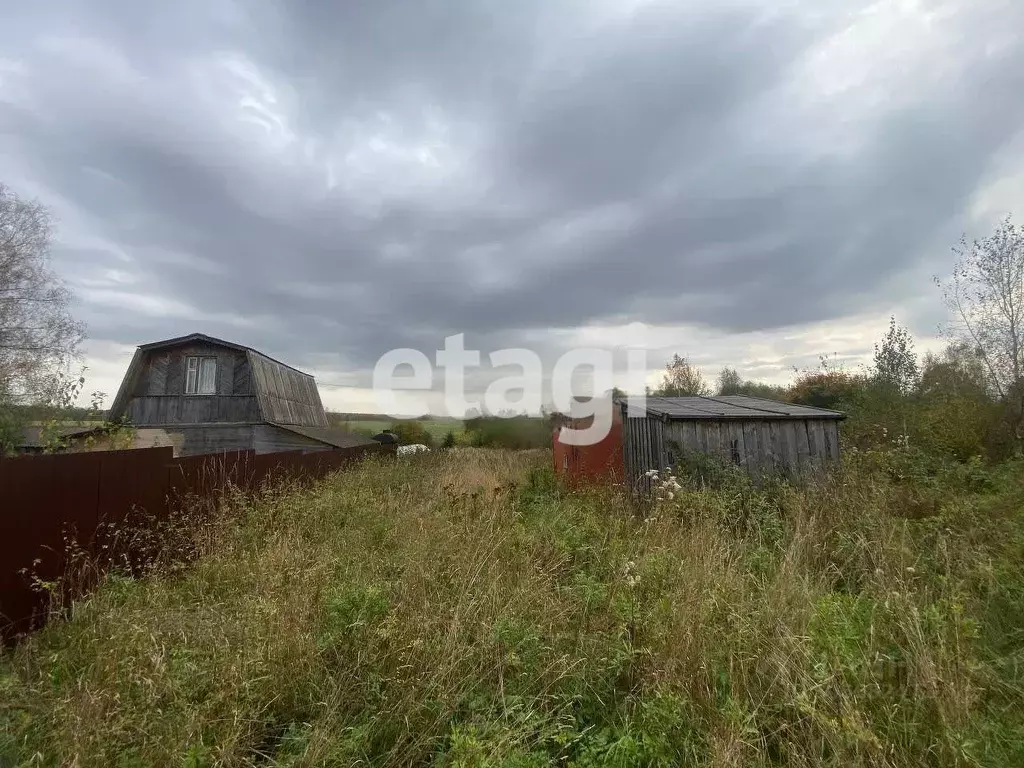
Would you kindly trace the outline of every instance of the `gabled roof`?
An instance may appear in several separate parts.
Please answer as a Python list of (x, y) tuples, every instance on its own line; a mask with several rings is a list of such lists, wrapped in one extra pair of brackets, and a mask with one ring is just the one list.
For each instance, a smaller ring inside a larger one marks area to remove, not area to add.
[(693, 396), (683, 397), (669, 397), (647, 396), (645, 404), (646, 415), (674, 420), (708, 419), (712, 420), (735, 419), (781, 420), (786, 419), (845, 419), (845, 414), (838, 411), (741, 395), (728, 395), (712, 397)]
[(271, 361), (303, 375), (312, 378), (312, 374), (309, 374), (271, 357), (253, 348), (200, 333), (193, 333), (187, 335), (143, 344), (138, 346), (138, 350), (145, 351), (178, 345), (197, 341), (214, 344), (241, 351), (253, 352)]

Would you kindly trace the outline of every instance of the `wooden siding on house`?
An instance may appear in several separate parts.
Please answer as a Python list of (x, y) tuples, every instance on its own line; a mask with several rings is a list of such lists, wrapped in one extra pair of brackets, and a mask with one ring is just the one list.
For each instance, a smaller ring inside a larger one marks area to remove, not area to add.
[(236, 363), (234, 369), (230, 393), (234, 395), (253, 395), (251, 371), (248, 355), (243, 355)]
[(240, 366), (247, 366), (245, 352), (207, 343), (191, 343), (167, 350), (160, 349), (145, 352), (141, 364), (140, 373), (131, 393), (135, 397), (174, 395), (184, 395), (186, 370), (185, 359), (190, 356), (213, 357), (217, 359), (217, 394), (252, 394), (248, 388), (240, 388), (235, 385), (235, 369)]
[(173, 440), (175, 447), (175, 456), (193, 456), (239, 450), (249, 450), (253, 449), (255, 424), (215, 424), (187, 425), (183, 424), (166, 430)]
[(256, 398), (251, 396), (221, 395), (206, 396), (194, 395), (137, 396), (129, 401), (126, 415), (129, 422), (137, 426), (160, 426), (182, 424), (257, 422), (262, 421)]
[(175, 457), (179, 457), (221, 453), (226, 451), (253, 450), (258, 454), (291, 451), (307, 452), (333, 450), (334, 446), (273, 425), (256, 423), (244, 424), (217, 423), (197, 424), (186, 424), (182, 423), (158, 428), (141, 428), (137, 430), (132, 446), (137, 448), (148, 447), (169, 446), (173, 448)]
[[(139, 428), (161, 428), (173, 435), (175, 449), (183, 456), (234, 450), (253, 449), (262, 452), (289, 450), (324, 450), (332, 445), (331, 441), (278, 428), (274, 423), (315, 430), (328, 427), (328, 421), (313, 377), (246, 347), (200, 334), (186, 336), (141, 346), (137, 349), (111, 408), (111, 420), (123, 418)], [(189, 356), (212, 357), (217, 361), (216, 394), (185, 394), (187, 360)]]

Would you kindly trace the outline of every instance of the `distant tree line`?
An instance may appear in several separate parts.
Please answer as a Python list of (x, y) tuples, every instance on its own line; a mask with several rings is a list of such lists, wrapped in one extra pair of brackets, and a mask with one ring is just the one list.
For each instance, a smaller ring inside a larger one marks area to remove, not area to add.
[[(953, 321), (943, 330), (948, 340), (943, 352), (918, 358), (911, 333), (892, 318), (875, 347), (872, 365), (854, 372), (824, 356), (815, 370), (799, 371), (787, 387), (743, 379), (735, 367), (722, 368), (713, 387), (688, 359), (677, 354), (668, 362), (660, 384), (648, 393), (666, 396), (705, 395), (748, 395), (841, 410), (850, 416), (843, 429), (846, 442), (862, 448), (893, 443), (964, 460), (981, 456), (996, 459), (1020, 453), (1024, 444), (1024, 233), (1006, 217), (988, 237), (968, 242), (964, 237), (954, 250), (958, 260), (949, 280), (936, 280)], [(0, 183), (0, 453), (9, 451), (29, 420), (51, 427), (60, 421), (103, 418), (102, 393), (93, 393), (93, 407), (81, 409), (75, 404), (84, 395), (85, 375), (73, 373), (86, 328), (71, 315), (71, 292), (51, 268), (49, 254), (54, 231), (50, 213), (40, 202), (23, 199)], [(549, 446), (551, 430), (565, 417), (552, 413), (544, 417), (473, 415), (463, 421), (461, 433), (450, 430), (441, 442), (521, 448)], [(436, 444), (434, 435), (421, 421), (396, 421), (393, 428), (402, 443)], [(344, 423), (358, 430), (359, 415), (344, 415)]]
[(850, 371), (826, 356), (815, 370), (799, 371), (788, 387), (744, 380), (735, 368), (723, 367), (713, 390), (697, 367), (677, 354), (668, 362), (660, 385), (648, 393), (666, 396), (701, 395), (749, 395), (845, 411), (849, 417), (843, 428), (844, 439), (853, 446), (868, 447), (893, 443), (965, 460), (975, 456), (997, 459), (1020, 453), (1024, 444), (1024, 232), (1007, 218), (1000, 222), (992, 235), (969, 243), (964, 238), (954, 252), (959, 257), (950, 281), (936, 280), (953, 319), (943, 330), (948, 343), (941, 353), (917, 357), (911, 332), (893, 318), (875, 346), (872, 364), (861, 371)]

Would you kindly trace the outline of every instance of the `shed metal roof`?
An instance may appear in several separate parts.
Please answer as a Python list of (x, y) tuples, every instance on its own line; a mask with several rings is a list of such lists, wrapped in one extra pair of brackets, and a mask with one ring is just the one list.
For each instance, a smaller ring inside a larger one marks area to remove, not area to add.
[(821, 419), (845, 419), (845, 414), (838, 411), (741, 395), (728, 395), (712, 397), (693, 396), (683, 397), (646, 396), (645, 408), (647, 415), (675, 420), (708, 419), (712, 420), (731, 419), (745, 420)]

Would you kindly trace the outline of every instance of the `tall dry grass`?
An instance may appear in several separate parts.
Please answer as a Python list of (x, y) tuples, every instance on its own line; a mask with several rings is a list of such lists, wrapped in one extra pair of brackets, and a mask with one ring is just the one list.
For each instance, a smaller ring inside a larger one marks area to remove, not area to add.
[(369, 463), (339, 474), (310, 490), (282, 489), (256, 501), (239, 501), (195, 531), (189, 568), (161, 568), (143, 580), (111, 576), (92, 597), (6, 657), (0, 666), (0, 754), (20, 765), (432, 765), (587, 766), (682, 765), (1024, 765), (1020, 663), (1024, 646), (1024, 531), (1019, 467), (922, 467), (896, 454), (853, 457), (844, 473), (812, 488), (752, 487), (739, 477), (723, 477), (715, 488), (691, 488), (649, 509), (635, 509), (613, 489), (570, 492), (557, 487), (547, 469), (551, 454), (463, 449), (394, 463)]

